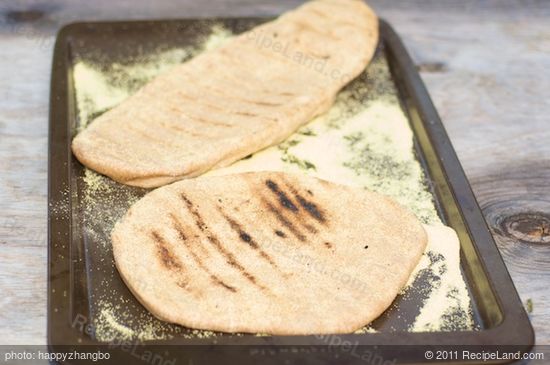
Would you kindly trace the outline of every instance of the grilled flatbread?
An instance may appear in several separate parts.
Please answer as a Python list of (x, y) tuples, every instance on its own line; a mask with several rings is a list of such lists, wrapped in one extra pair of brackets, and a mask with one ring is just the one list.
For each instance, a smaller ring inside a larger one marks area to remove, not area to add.
[(258, 172), (185, 180), (154, 190), (132, 206), (123, 219), (116, 224), (112, 234), (113, 250), (117, 268), (129, 288), (147, 309), (160, 319), (193, 328), (229, 332), (245, 332), (284, 335), (347, 333), (357, 330), (379, 316), (392, 302), (419, 261), (427, 242), (427, 236), (421, 224), (411, 213), (395, 202), (377, 193), (339, 185), (315, 178), (278, 172)]
[(227, 165), (261, 149), (281, 142), (298, 128), (326, 110), (332, 105), (336, 93), (363, 70), (372, 58), (378, 39), (378, 21), (371, 9), (361, 0), (314, 0), (280, 17), (233, 38), (217, 49), (205, 52), (157, 77), (119, 105), (99, 117), (73, 140), (72, 149), (78, 160), (88, 167), (123, 183), (143, 187), (157, 187), (180, 179), (197, 176), (213, 168)]

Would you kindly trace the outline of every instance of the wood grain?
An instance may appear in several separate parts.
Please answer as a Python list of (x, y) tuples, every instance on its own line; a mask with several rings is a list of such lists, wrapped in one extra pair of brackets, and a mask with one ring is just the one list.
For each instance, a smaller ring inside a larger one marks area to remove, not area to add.
[[(547, 94), (550, 89), (550, 29), (547, 25), (550, 14), (550, 3), (542, 0), (441, 1), (431, 0), (394, 1), (372, 0), (373, 7), (397, 29), (413, 57), (437, 107), (522, 299), (533, 303), (532, 319), (538, 344), (550, 344), (550, 292), (548, 284), (550, 277), (550, 142), (550, 103)], [(190, 0), (170, 1), (120, 0), (74, 1), (66, 0), (1, 2), (0, 10), (0, 178), (0, 342), (8, 344), (43, 344), (46, 340), (46, 243), (47, 119), (50, 68), (54, 35), (62, 24), (78, 20), (163, 18), (214, 16), (274, 15), (298, 5), (298, 0), (270, 1), (238, 0), (200, 2)]]

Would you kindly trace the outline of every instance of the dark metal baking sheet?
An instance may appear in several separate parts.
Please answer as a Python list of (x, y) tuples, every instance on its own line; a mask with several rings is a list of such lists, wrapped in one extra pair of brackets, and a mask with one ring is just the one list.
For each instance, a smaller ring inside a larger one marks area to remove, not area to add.
[[(49, 264), (48, 342), (53, 349), (76, 345), (102, 345), (94, 332), (98, 298), (112, 297), (114, 308), (131, 318), (152, 317), (132, 296), (116, 272), (109, 247), (94, 244), (93, 238), (86, 234), (86, 224), (104, 224), (85, 219), (86, 212), (81, 193), (83, 168), (70, 152), (70, 142), (75, 132), (77, 120), (74, 86), (71, 77), (75, 58), (81, 57), (105, 63), (123, 62), (139, 53), (157, 52), (160, 44), (169, 47), (191, 46), (204, 35), (205, 23), (219, 23), (237, 33), (266, 20), (261, 18), (239, 18), (128, 22), (80, 23), (67, 26), (60, 31), (55, 48), (51, 87), (49, 150)], [(420, 362), (423, 358), (422, 345), (519, 345), (518, 349), (528, 350), (534, 342), (532, 328), (441, 122), (422, 82), (399, 38), (387, 23), (381, 21), (381, 41), (376, 57), (386, 58), (413, 131), (418, 156), (432, 184), (433, 192), (442, 220), (457, 231), (461, 244), (461, 266), (472, 301), (472, 316), (477, 330), (437, 332), (406, 332), (406, 327), (418, 311), (421, 295), (399, 296), (391, 308), (372, 324), (378, 333), (341, 335), (335, 343), (347, 341), (401, 363)], [(160, 330), (173, 335), (172, 339), (145, 342), (158, 347), (157, 352), (170, 352), (179, 358), (193, 357), (192, 349), (202, 353), (203, 346), (165, 349), (164, 345), (212, 344), (216, 340), (218, 351), (209, 351), (210, 356), (218, 356), (229, 348), (219, 344), (240, 344), (230, 347), (237, 357), (236, 347), (244, 352), (267, 345), (291, 346), (306, 345), (317, 350), (306, 357), (315, 363), (330, 360), (336, 352), (324, 351), (328, 340), (316, 336), (268, 337), (223, 335), (214, 339), (189, 336), (190, 330), (170, 324)], [(110, 197), (102, 208), (125, 212), (131, 199), (145, 194), (147, 190), (129, 187), (112, 182)], [(292, 361), (304, 361), (305, 352), (293, 358), (288, 352), (278, 352), (276, 360), (288, 355)], [(348, 357), (350, 362), (358, 360), (345, 351), (339, 354), (341, 359)], [(108, 235), (110, 227), (95, 227)], [(118, 351), (118, 356), (132, 356), (128, 351)], [(417, 345), (412, 350), (403, 345)], [(248, 356), (253, 362), (259, 359)]]

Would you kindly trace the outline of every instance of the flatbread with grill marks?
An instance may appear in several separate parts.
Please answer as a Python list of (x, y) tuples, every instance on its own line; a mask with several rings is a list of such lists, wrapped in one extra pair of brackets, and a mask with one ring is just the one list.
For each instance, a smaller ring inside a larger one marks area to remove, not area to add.
[(198, 176), (213, 168), (226, 166), (261, 149), (281, 142), (298, 128), (327, 110), (331, 106), (338, 91), (361, 72), (372, 59), (378, 40), (378, 20), (372, 10), (361, 0), (314, 0), (273, 20), (233, 38), (220, 47), (206, 52), (160, 75), (122, 103), (97, 118), (73, 140), (72, 151), (82, 164), (123, 184), (145, 187), (156, 187), (185, 178)]
[(297, 335), (353, 332), (374, 320), (388, 307), (405, 284), (425, 249), (427, 236), (422, 225), (413, 214), (392, 200), (380, 194), (339, 185), (311, 177), (277, 172), (258, 172), (184, 180), (155, 190), (136, 202), (116, 225), (111, 235), (116, 265), (126, 284), (143, 305), (158, 318), (192, 328), (229, 332), (267, 333), (277, 335)]

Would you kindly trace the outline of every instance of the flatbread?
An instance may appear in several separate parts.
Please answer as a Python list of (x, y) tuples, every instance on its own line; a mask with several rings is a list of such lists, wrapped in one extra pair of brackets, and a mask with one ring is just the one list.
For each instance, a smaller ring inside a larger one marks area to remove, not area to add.
[(276, 19), (233, 38), (217, 49), (205, 52), (157, 77), (119, 105), (100, 116), (74, 138), (71, 149), (82, 164), (123, 184), (145, 187), (157, 187), (180, 179), (198, 176), (212, 168), (225, 166), (264, 148), (281, 142), (298, 128), (327, 110), (331, 106), (338, 91), (365, 69), (372, 57), (378, 41), (378, 22), (375, 14), (362, 0), (314, 0)]
[(228, 332), (244, 332), (290, 335), (350, 333), (373, 321), (390, 305), (419, 261), (427, 242), (427, 237), (421, 223), (406, 209), (383, 195), (310, 177), (277, 172), (258, 172), (184, 180), (152, 191), (132, 206), (127, 213), (116, 225), (112, 233), (113, 252), (117, 268), (129, 288), (143, 305), (158, 318), (192, 328)]

